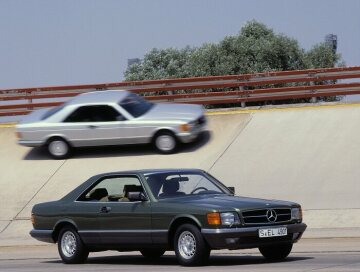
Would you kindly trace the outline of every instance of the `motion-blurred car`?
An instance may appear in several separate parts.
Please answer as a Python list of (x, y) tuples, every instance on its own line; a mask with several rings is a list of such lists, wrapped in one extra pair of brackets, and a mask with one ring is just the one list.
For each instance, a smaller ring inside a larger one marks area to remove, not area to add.
[(275, 200), (268, 200), (235, 196), (234, 189), (226, 186), (206, 172), (198, 169), (153, 169), (100, 174), (91, 178), (58, 201), (36, 204), (32, 210), (33, 229), (30, 233), (32, 237), (44, 242), (57, 243), (60, 256), (65, 263), (81, 263), (87, 259), (89, 252), (107, 250), (130, 251), (138, 250), (147, 258), (159, 258), (167, 250), (174, 250), (179, 263), (183, 265), (198, 265), (205, 264), (209, 257), (211, 249), (233, 249), (258, 248), (263, 256), (269, 260), (283, 260), (291, 251), (292, 245), (300, 239), (307, 226), (302, 221), (301, 205), (295, 203)]
[(186, 143), (194, 141), (206, 126), (206, 120), (202, 106), (185, 104), (168, 104), (152, 103), (133, 93), (119, 90), (91, 92), (79, 95), (60, 106), (50, 109), (41, 109), (31, 113), (21, 120), (17, 126), (18, 144), (31, 147), (46, 146), (49, 152), (54, 158), (61, 159), (66, 158), (74, 147), (153, 143), (156, 149), (162, 153), (171, 153), (175, 151), (179, 142)]

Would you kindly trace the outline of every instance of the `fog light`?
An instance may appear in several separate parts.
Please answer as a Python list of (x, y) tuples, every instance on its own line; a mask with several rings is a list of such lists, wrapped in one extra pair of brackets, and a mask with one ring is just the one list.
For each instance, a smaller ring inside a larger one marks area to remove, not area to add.
[(225, 239), (226, 243), (227, 244), (237, 244), (239, 240), (239, 238), (227, 238)]

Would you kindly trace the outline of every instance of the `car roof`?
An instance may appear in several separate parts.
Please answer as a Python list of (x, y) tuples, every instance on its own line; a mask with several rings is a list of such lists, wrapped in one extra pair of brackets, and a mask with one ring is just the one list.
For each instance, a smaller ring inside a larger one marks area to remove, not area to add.
[(115, 172), (103, 173), (96, 176), (100, 176), (113, 175), (122, 174), (140, 174), (144, 175), (153, 174), (162, 174), (178, 172), (203, 172), (204, 170), (192, 168), (166, 168), (162, 169), (147, 169), (135, 170), (123, 171)]
[(68, 105), (86, 104), (101, 103), (117, 103), (125, 98), (129, 93), (128, 91), (122, 90), (107, 90), (105, 91), (99, 91), (84, 93), (79, 95), (68, 101)]

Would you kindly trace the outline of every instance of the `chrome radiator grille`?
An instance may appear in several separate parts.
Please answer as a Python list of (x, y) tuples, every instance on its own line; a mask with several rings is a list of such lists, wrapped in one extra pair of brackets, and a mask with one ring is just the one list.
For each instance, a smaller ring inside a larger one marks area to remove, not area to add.
[(247, 210), (242, 212), (242, 217), (246, 225), (263, 224), (269, 224), (280, 223), (289, 222), (291, 219), (291, 209), (289, 208), (271, 208), (267, 209)]

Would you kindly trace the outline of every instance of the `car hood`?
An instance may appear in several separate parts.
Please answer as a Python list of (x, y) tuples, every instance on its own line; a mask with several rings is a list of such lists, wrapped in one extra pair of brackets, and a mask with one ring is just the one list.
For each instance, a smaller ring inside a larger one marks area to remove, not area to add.
[(203, 108), (201, 105), (183, 104), (172, 104), (156, 104), (145, 114), (140, 118), (146, 120), (170, 120), (168, 119), (175, 120), (179, 120), (190, 121), (198, 118), (204, 114)]
[(45, 109), (41, 109), (33, 111), (27, 115), (22, 118), (19, 123), (20, 124), (26, 124), (33, 123), (37, 122), (42, 121), (42, 117), (46, 114), (45, 113), (49, 111), (49, 108), (43, 108)]
[(270, 200), (237, 196), (223, 195), (197, 195), (195, 196), (191, 196), (181, 197), (170, 199), (163, 199), (167, 202), (177, 203), (179, 202), (182, 206), (185, 201), (187, 205), (190, 205), (207, 208), (219, 210), (219, 211), (231, 209), (238, 209), (242, 210), (247, 209), (263, 209), (278, 207), (289, 207), (297, 205), (296, 203), (287, 201), (275, 200)]

